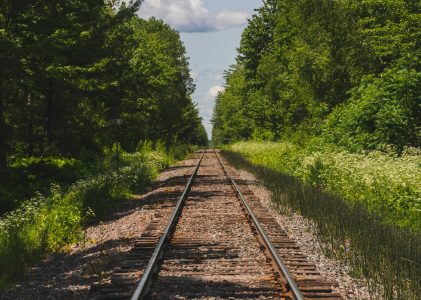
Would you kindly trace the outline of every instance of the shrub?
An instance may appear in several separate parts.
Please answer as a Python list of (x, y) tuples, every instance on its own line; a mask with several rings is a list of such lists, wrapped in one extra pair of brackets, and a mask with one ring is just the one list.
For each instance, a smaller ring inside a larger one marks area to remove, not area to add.
[(328, 116), (323, 129), (323, 137), (328, 141), (343, 146), (350, 151), (384, 149), (391, 144), (399, 151), (403, 151), (405, 146), (420, 146), (420, 133), (421, 125), (420, 121), (421, 109), (419, 103), (421, 99), (421, 73), (414, 70), (405, 70), (389, 69), (378, 77), (370, 75), (365, 77), (359, 87), (353, 89), (351, 99), (343, 105), (338, 107)]
[(87, 177), (91, 172), (87, 164), (72, 158), (67, 158), (47, 157), (43, 158), (35, 157), (28, 157), (26, 158), (16, 158), (11, 162), (7, 177), (7, 184), (0, 185), (0, 214), (10, 211), (18, 207), (23, 200), (33, 197), (37, 191), (44, 193), (48, 192), (52, 182), (64, 186), (74, 183), (76, 180)]
[(32, 178), (37, 181), (48, 180), (54, 179), (55, 182), (64, 183), (72, 183), (77, 179), (87, 175), (88, 171), (86, 168), (84, 163), (73, 158), (43, 157), (45, 158), (35, 157), (29, 157), (25, 158), (17, 158), (10, 164), (10, 168), (16, 172), (12, 171), (14, 176), (25, 176), (25, 180)]

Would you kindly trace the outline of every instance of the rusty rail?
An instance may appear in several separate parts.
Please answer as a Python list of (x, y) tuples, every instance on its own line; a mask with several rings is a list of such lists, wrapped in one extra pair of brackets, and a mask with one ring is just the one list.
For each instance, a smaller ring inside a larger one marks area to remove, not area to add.
[[(147, 294), (151, 279), (157, 268), (157, 264), (169, 239), (173, 233), (180, 215), (185, 201), (190, 190), (206, 150), (204, 150), (198, 163), (177, 203), (176, 207), (173, 214), (150, 259), (141, 280), (131, 298), (133, 300), (143, 299)], [(277, 252), (275, 247), (270, 240), (262, 226), (254, 214), (252, 210), (234, 179), (230, 175), (225, 168), (217, 152), (214, 150), (216, 156), (225, 174), (229, 180), (242, 204), (245, 209), (245, 211), (251, 220), (259, 235), (259, 238), (275, 264), (276, 267), (279, 274), (286, 280), (291, 291), (291, 296), (297, 300), (305, 300), (295, 281), (289, 272), (287, 267)]]
[(150, 281), (157, 268), (157, 264), (169, 239), (173, 233), (182, 210), (184, 204), (193, 182), (201, 163), (205, 153), (206, 153), (206, 148), (202, 153), (202, 154), (182, 194), (179, 199), (172, 215), (164, 232), (155, 248), (141, 279), (136, 289), (131, 298), (133, 300), (143, 299), (147, 292), (150, 284)]

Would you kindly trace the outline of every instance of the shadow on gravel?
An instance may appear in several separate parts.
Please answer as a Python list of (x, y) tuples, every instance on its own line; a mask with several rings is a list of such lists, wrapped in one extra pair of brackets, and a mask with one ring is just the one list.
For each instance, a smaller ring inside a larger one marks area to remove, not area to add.
[(238, 249), (233, 248), (218, 242), (210, 242), (207, 240), (199, 240), (195, 241), (189, 241), (189, 243), (177, 244), (172, 243), (168, 249), (165, 252), (167, 259), (177, 261), (178, 258), (183, 257), (182, 265), (196, 264), (211, 261), (209, 260), (234, 259), (238, 258)]
[(251, 180), (237, 179), (236, 177), (235, 181), (238, 185), (243, 186), (255, 185), (256, 184), (256, 180)]
[[(119, 262), (124, 259), (128, 248), (138, 237), (109, 240), (89, 248), (72, 253), (64, 253), (54, 254), (30, 270), (25, 280), (11, 289), (0, 292), (0, 299), (90, 299), (89, 289), (91, 284), (99, 281), (108, 275)], [(88, 225), (92, 227), (99, 224), (117, 221), (139, 210), (152, 210), (163, 204), (176, 202), (184, 186), (187, 182), (189, 175), (176, 176), (154, 183), (147, 193), (128, 201), (121, 202), (106, 219)], [(178, 166), (169, 168), (173, 170), (189, 168), (192, 166)], [(174, 192), (175, 187), (181, 187), (179, 192)]]
[(25, 285), (19, 286), (14, 290), (10, 290), (0, 295), (0, 299), (88, 299), (90, 285), (113, 270), (114, 266), (123, 258), (126, 252), (121, 249), (126, 249), (129, 244), (133, 243), (136, 238), (124, 239), (110, 240), (85, 250), (70, 254), (63, 253), (54, 255), (31, 270), (27, 277), (27, 281)]
[(229, 184), (228, 180), (226, 179), (215, 179), (220, 177), (221, 176), (213, 175), (198, 175), (195, 179), (195, 186), (202, 186), (206, 185), (207, 186), (211, 186), (216, 184), (221, 185), (225, 185)]
[(148, 190), (148, 191), (152, 191), (158, 188), (165, 187), (173, 187), (179, 185), (184, 186), (187, 182), (190, 176), (191, 175), (181, 175), (183, 176), (179, 176), (171, 177), (167, 179), (160, 181), (154, 182)]
[[(240, 284), (227, 281), (216, 281), (193, 279), (192, 277), (184, 276), (159, 276), (158, 284), (153, 285), (151, 293), (148, 297), (148, 299), (196, 299), (195, 297), (202, 299), (209, 297), (228, 299), (256, 299), (279, 296), (279, 294), (274, 293), (273, 287), (264, 287), (258, 286), (254, 287), (247, 284)], [(160, 293), (156, 291), (166, 291)]]
[(197, 165), (184, 165), (182, 166), (171, 166), (165, 169), (164, 172), (167, 171), (179, 170), (182, 169), (193, 168)]
[(136, 196), (132, 199), (120, 202), (112, 212), (101, 220), (94, 220), (87, 225), (94, 226), (104, 222), (110, 222), (118, 220), (130, 214), (139, 209), (151, 210), (156, 208), (155, 206), (176, 201), (181, 194), (181, 192), (174, 192), (169, 190), (179, 186), (181, 191), (189, 179), (189, 175), (185, 175), (183, 176), (177, 176), (169, 178), (165, 180), (153, 183), (148, 192), (142, 195)]
[[(194, 201), (199, 202), (207, 201), (208, 198), (213, 197), (230, 196), (234, 195), (234, 192), (228, 194), (227, 192), (223, 191), (191, 191), (189, 195), (189, 199), (194, 199)], [(186, 204), (189, 205), (189, 203)]]

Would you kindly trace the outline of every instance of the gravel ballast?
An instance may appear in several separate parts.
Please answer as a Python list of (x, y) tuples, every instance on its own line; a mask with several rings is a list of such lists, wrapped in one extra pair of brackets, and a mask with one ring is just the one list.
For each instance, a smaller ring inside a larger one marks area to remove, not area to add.
[(351, 277), (349, 273), (350, 268), (339, 261), (329, 258), (323, 253), (322, 248), (316, 233), (315, 226), (311, 221), (296, 213), (288, 215), (280, 213), (272, 199), (272, 195), (270, 191), (260, 184), (253, 174), (244, 170), (239, 170), (229, 166), (229, 170), (239, 173), (238, 179), (249, 188), (265, 207), (269, 210), (271, 214), (287, 233), (289, 237), (297, 243), (302, 251), (308, 258), (308, 260), (316, 265), (318, 270), (324, 278), (338, 282), (338, 286), (334, 290), (341, 294), (344, 299), (356, 300), (357, 299), (381, 299), (376, 296), (370, 295), (368, 288), (364, 281)]
[[(115, 267), (132, 247), (134, 241), (140, 237), (158, 209), (163, 198), (167, 194), (181, 191), (184, 186), (179, 179), (188, 177), (194, 169), (196, 159), (192, 158), (183, 161), (161, 173), (150, 192), (138, 196), (121, 206), (107, 221), (87, 227), (84, 231), (84, 239), (80, 244), (74, 245), (67, 252), (52, 255), (30, 269), (26, 280), (14, 286), (0, 294), (0, 299), (91, 299), (90, 288), (91, 284), (107, 279)], [(308, 220), (297, 214), (285, 215), (280, 213), (271, 199), (271, 193), (258, 183), (254, 175), (243, 170), (236, 170), (239, 174), (237, 179), (241, 179), (241, 184), (247, 186), (267, 209), (288, 234), (299, 246), (310, 262), (316, 265), (318, 270), (324, 278), (337, 282), (336, 292), (340, 293), (344, 299), (380, 299), (368, 293), (368, 289), (362, 280), (357, 280), (349, 275), (349, 267), (335, 260), (325, 256), (316, 234), (315, 226)], [(234, 171), (234, 167), (228, 167), (228, 171)]]

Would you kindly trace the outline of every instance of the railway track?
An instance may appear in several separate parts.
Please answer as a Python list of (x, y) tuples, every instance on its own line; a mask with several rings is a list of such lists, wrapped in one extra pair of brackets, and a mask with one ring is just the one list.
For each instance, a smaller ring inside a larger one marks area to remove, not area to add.
[(333, 283), (323, 279), (314, 265), (310, 263), (293, 240), (291, 240), (248, 188), (240, 186), (233, 178), (239, 176), (233, 172), (228, 172), (215, 150), (205, 150), (197, 159), (197, 164), (178, 200), (163, 203), (142, 235), (120, 265), (116, 267), (109, 282), (91, 286), (91, 290), (95, 298), (100, 299), (295, 299), (322, 299), (337, 300), (342, 298), (331, 290)]

